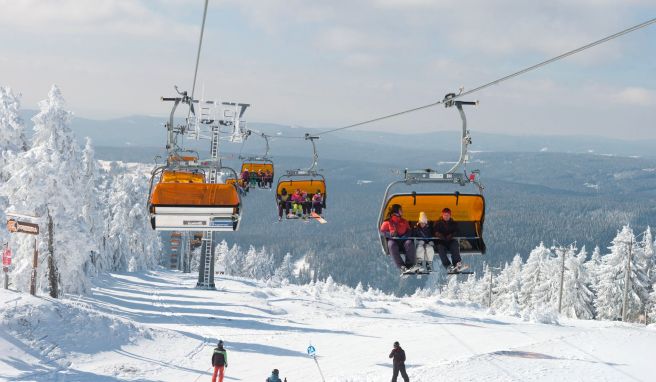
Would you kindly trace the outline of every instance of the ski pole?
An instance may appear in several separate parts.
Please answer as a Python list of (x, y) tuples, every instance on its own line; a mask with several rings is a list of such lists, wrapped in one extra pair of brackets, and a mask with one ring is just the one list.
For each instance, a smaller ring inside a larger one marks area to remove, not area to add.
[(193, 382), (197, 382), (200, 377), (202, 376), (212, 368), (212, 366), (209, 367), (209, 368), (204, 371), (204, 372), (199, 374)]
[(325, 382), (325, 379), (319, 364), (317, 359), (315, 354), (314, 356), (313, 354), (313, 358), (316, 364), (321, 377), (323, 382)]

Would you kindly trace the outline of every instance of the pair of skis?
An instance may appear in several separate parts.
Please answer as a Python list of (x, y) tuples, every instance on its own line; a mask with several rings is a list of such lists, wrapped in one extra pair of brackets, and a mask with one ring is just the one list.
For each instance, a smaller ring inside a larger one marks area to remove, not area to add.
[[(431, 273), (424, 268), (418, 267), (420, 268), (413, 267), (402, 273), (402, 276), (417, 275), (427, 275)], [(448, 275), (469, 274), (473, 274), (472, 270), (471, 272), (466, 270), (469, 269), (469, 265), (465, 264), (461, 264), (461, 266), (458, 270), (448, 271), (447, 272)]]
[[(309, 218), (311, 218), (315, 220), (321, 224), (325, 224), (328, 222), (323, 217), (315, 212), (311, 212), (311, 213), (309, 216)], [(285, 218), (290, 219), (298, 219), (300, 218), (295, 215), (289, 215)], [(289, 217), (292, 216), (294, 217)]]

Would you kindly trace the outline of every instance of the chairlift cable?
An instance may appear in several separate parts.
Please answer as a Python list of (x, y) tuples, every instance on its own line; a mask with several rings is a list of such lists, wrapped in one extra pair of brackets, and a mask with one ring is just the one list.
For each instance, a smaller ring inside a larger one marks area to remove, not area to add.
[(205, 23), (207, 14), (208, 4), (209, 0), (205, 0), (204, 7), (202, 22), (198, 47), (196, 60), (193, 81), (191, 95), (191, 99), (190, 106), (188, 114), (188, 119), (190, 115), (193, 105), (194, 100), (195, 88), (196, 83), (200, 57), (204, 32)]
[[(482, 85), (465, 92), (460, 93), (449, 99), (452, 100), (477, 92), (486, 88), (492, 86), (534, 70), (599, 45), (656, 23), (656, 17), (603, 38), (587, 44), (554, 57), (495, 80)], [(314, 135), (322, 135), (372, 123), (406, 114), (444, 104), (446, 100), (440, 100), (436, 102), (410, 109), (379, 117), (341, 127), (320, 132)]]

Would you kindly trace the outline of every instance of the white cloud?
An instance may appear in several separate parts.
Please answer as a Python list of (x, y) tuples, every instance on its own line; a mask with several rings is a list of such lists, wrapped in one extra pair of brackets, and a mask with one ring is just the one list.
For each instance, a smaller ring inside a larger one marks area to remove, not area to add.
[(619, 101), (626, 104), (642, 106), (649, 106), (656, 105), (656, 93), (652, 90), (647, 89), (640, 87), (628, 87), (623, 89), (617, 93), (615, 98)]
[(341, 26), (332, 27), (321, 32), (318, 41), (321, 47), (341, 51), (348, 51), (360, 48), (366, 45), (367, 41), (364, 35), (355, 29)]
[(357, 68), (365, 68), (369, 69), (379, 64), (380, 62), (379, 58), (373, 55), (368, 54), (364, 53), (354, 53), (348, 55), (344, 58), (343, 63), (347, 66)]
[(157, 37), (172, 40), (196, 40), (200, 28), (196, 25), (187, 25), (149, 9), (143, 2), (132, 0), (96, 0), (90, 1), (68, 0), (53, 0), (49, 1), (31, 0), (12, 1), (8, 0), (0, 0), (0, 23), (5, 28), (18, 28), (24, 32), (39, 35), (51, 35), (64, 34), (80, 36), (95, 35), (105, 35), (109, 36), (124, 35), (151, 38)]

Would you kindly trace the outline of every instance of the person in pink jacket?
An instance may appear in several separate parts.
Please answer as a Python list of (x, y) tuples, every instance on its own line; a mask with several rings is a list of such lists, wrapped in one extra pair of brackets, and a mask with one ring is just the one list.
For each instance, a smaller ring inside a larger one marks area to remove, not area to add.
[(300, 189), (297, 189), (291, 198), (292, 206), (292, 213), (297, 217), (301, 217), (303, 213), (303, 204), (305, 201), (302, 194)]

